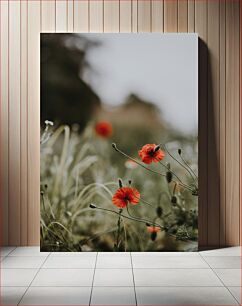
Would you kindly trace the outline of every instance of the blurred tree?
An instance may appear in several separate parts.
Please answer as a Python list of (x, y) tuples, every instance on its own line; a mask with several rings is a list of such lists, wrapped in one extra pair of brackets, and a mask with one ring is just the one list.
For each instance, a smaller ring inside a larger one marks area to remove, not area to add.
[(90, 119), (96, 106), (100, 105), (100, 100), (96, 93), (82, 80), (83, 70), (89, 65), (85, 60), (85, 55), (89, 48), (95, 47), (97, 43), (90, 41), (84, 37), (76, 34), (64, 34), (41, 34), (41, 121), (42, 125), (46, 119), (55, 121), (58, 124), (72, 124), (76, 123), (80, 125), (80, 130), (82, 130)]

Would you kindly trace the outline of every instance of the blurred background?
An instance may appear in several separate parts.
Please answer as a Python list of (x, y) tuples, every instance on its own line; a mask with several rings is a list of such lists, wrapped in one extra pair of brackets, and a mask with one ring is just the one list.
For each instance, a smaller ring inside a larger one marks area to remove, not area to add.
[[(197, 250), (197, 195), (193, 193), (197, 186), (197, 135), (198, 105), (197, 36), (193, 34), (80, 34), (41, 34), (41, 196), (41, 246), (42, 250), (61, 251), (116, 251), (117, 218), (113, 213), (92, 209), (88, 206), (93, 202), (102, 208), (119, 211), (112, 203), (112, 196), (118, 188), (118, 178), (122, 178), (125, 186), (130, 179), (133, 186), (139, 190), (143, 198), (154, 206), (139, 205), (132, 207), (132, 213), (138, 218), (146, 218), (163, 226), (168, 229), (152, 235), (145, 224), (128, 220), (123, 215), (119, 251)], [(165, 166), (154, 164), (148, 168), (161, 172), (161, 176), (152, 174), (113, 149), (111, 143), (116, 143), (118, 147), (130, 157), (139, 160), (138, 152), (146, 143), (165, 144), (167, 149), (164, 161)], [(170, 166), (174, 181), (170, 182), (165, 178)], [(174, 195), (177, 199), (177, 204), (170, 201)], [(183, 187), (177, 184), (177, 178), (181, 179)], [(183, 161), (178, 152), (181, 148)]]

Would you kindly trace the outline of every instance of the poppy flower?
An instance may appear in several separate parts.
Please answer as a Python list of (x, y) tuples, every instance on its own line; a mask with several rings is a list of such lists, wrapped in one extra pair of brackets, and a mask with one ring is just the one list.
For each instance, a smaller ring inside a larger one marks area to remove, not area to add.
[(117, 190), (112, 199), (113, 204), (119, 208), (123, 208), (127, 207), (128, 203), (134, 205), (138, 204), (140, 198), (140, 194), (138, 190), (134, 188), (128, 187), (122, 187)]
[(125, 162), (125, 167), (128, 169), (134, 169), (138, 167), (137, 163), (130, 159)]
[(95, 126), (95, 130), (97, 135), (102, 137), (107, 138), (111, 136), (113, 132), (113, 130), (112, 126), (109, 122), (103, 121), (102, 122), (98, 122)]
[(161, 150), (160, 147), (155, 144), (147, 144), (143, 146), (141, 150), (138, 151), (140, 157), (142, 161), (143, 162), (147, 164), (151, 164), (153, 161), (154, 163), (158, 162), (163, 159), (165, 155), (164, 151)]
[(157, 233), (161, 231), (160, 227), (156, 226), (147, 226), (147, 231), (150, 233)]

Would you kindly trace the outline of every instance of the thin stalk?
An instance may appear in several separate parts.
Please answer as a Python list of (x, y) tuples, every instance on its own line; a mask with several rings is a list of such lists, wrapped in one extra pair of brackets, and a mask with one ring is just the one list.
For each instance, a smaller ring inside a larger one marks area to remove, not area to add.
[(189, 170), (190, 169), (186, 169), (188, 168), (186, 167), (178, 160), (169, 152), (165, 144), (163, 145), (161, 143), (161, 146), (163, 146), (168, 154), (168, 155), (180, 165), (188, 172), (194, 181), (195, 183), (196, 181), (193, 176)]
[[(116, 144), (113, 144), (113, 148), (118, 152), (127, 158), (130, 159), (143, 168), (147, 170), (152, 173), (158, 174), (160, 176), (166, 177), (166, 174), (161, 173), (151, 169), (145, 166), (141, 163), (135, 159), (131, 157), (119, 149), (117, 148)], [(184, 184), (181, 182), (180, 184), (185, 188), (191, 191), (193, 190), (188, 186)], [(175, 182), (176, 181), (172, 180), (173, 181)]]

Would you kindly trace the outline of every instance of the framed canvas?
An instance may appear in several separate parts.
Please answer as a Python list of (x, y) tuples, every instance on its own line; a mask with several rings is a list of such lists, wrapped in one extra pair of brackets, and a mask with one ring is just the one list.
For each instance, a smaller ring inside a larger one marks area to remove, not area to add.
[(139, 252), (186, 251), (196, 251), (198, 239), (198, 48), (198, 36), (194, 34), (45, 34), (41, 35), (41, 219), (40, 227), (41, 235), (41, 250), (75, 252), (100, 251), (118, 252), (133, 251)]

